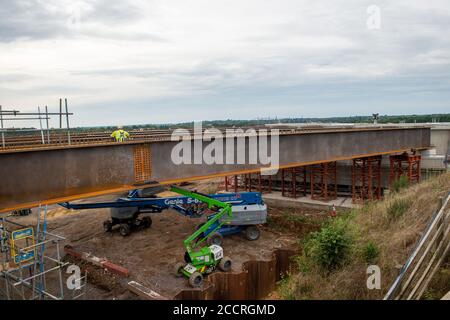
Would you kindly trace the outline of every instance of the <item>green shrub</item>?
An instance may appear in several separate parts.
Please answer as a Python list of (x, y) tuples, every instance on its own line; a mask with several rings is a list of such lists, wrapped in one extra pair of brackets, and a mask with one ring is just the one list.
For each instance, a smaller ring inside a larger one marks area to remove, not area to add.
[(294, 300), (295, 298), (294, 292), (293, 292), (291, 284), (291, 279), (290, 275), (285, 275), (287, 276), (282, 276), (281, 280), (277, 283), (279, 285), (278, 286), (277, 290), (280, 296), (283, 300)]
[[(295, 257), (295, 262), (297, 263), (298, 271), (301, 273), (306, 274), (310, 272), (311, 271), (312, 263), (311, 258), (306, 255), (305, 250), (307, 249), (303, 249), (303, 253)], [(307, 242), (303, 241), (304, 242), (300, 242), (300, 247), (304, 248), (308, 245)]]
[(392, 191), (394, 192), (398, 192), (403, 189), (408, 187), (409, 185), (408, 177), (405, 175), (401, 175), (398, 180), (393, 181), (392, 187)]
[(410, 205), (410, 201), (409, 201), (405, 199), (398, 199), (391, 203), (387, 210), (388, 217), (392, 220), (396, 220), (397, 219), (404, 215), (405, 212), (409, 209)]
[(375, 262), (379, 255), (379, 250), (376, 245), (372, 242), (368, 242), (363, 248), (363, 255), (364, 259), (367, 263), (371, 263)]
[(347, 225), (348, 221), (345, 219), (339, 218), (332, 221), (325, 226), (320, 231), (312, 233), (312, 234), (305, 244), (305, 253), (308, 258), (312, 259), (313, 262), (320, 267), (330, 271), (341, 266), (346, 260), (351, 251), (353, 240)]

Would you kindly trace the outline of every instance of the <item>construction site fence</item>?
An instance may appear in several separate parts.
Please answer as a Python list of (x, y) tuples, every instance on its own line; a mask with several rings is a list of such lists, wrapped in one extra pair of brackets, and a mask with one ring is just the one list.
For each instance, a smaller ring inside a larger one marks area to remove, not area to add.
[(383, 300), (418, 300), (422, 298), (430, 282), (444, 261), (450, 250), (450, 193), (442, 200), (442, 204), (432, 217), (426, 229), (417, 243), (412, 253), (407, 260), (398, 276), (386, 294)]

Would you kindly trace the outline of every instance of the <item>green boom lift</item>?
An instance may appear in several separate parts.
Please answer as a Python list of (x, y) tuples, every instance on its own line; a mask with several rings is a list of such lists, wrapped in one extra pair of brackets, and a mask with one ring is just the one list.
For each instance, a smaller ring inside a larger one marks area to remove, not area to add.
[[(209, 209), (218, 210), (217, 213), (191, 235), (183, 242), (186, 249), (184, 258), (186, 263), (179, 263), (175, 265), (175, 274), (180, 277), (185, 275), (189, 280), (189, 284), (193, 287), (198, 287), (202, 285), (203, 281), (203, 275), (213, 272), (217, 267), (221, 270), (226, 272), (231, 270), (231, 259), (223, 255), (223, 251), (222, 247), (213, 244), (209, 246), (198, 248), (200, 244), (207, 240), (209, 236), (213, 235), (215, 230), (219, 229), (226, 221), (232, 218), (232, 205), (213, 199), (206, 195), (197, 192), (184, 189), (174, 186), (172, 186), (170, 190), (185, 196), (199, 200), (207, 204)], [(205, 237), (204, 234), (212, 225), (219, 221), (217, 227)], [(228, 219), (219, 220), (224, 216), (228, 216)]]

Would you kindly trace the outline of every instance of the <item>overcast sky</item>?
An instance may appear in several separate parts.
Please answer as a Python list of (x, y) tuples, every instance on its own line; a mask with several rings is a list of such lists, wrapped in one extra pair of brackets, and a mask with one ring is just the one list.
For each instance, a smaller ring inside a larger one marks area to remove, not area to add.
[[(264, 117), (319, 117), (370, 114), (375, 111), (383, 114), (450, 113), (450, 6), (448, 0), (282, 0), (272, 1), (250, 0), (82, 0), (0, 0), (0, 103), (4, 109), (36, 110), (37, 106), (47, 105), (55, 112), (59, 97), (68, 97), (70, 109), (75, 113), (73, 125), (105, 125), (159, 123), (214, 119), (252, 119)], [(373, 11), (367, 9), (371, 4), (380, 8), (380, 28), (366, 22), (375, 21)]]

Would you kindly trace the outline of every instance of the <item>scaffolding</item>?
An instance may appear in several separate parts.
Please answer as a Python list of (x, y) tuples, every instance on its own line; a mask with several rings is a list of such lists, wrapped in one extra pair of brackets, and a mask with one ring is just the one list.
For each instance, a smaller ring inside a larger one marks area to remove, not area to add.
[(311, 199), (316, 200), (330, 201), (337, 198), (337, 162), (332, 162), (322, 163), (310, 166), (310, 185)]
[(409, 154), (406, 152), (399, 155), (390, 155), (390, 166), (389, 185), (392, 190), (393, 183), (397, 180), (402, 176), (406, 176), (409, 184), (419, 183), (421, 176), (421, 155), (414, 154)]
[(80, 300), (85, 298), (87, 293), (87, 281), (88, 273), (89, 272), (85, 271), (84, 275), (80, 277), (80, 278), (78, 281), (78, 286), (76, 286), (73, 290), (72, 288), (71, 300)]
[[(29, 135), (27, 143), (41, 144), (64, 143), (71, 144), (71, 137), (69, 116), (74, 114), (69, 112), (67, 98), (64, 98), (64, 111), (63, 108), (63, 99), (59, 99), (59, 112), (49, 112), (47, 105), (41, 110), (41, 106), (37, 106), (38, 112), (22, 112), (14, 109), (10, 110), (4, 110), (0, 104), (0, 122), (1, 144), (1, 148), (14, 147), (20, 147), (17, 137), (17, 133), (25, 133)], [(5, 123), (8, 122), (32, 121), (33, 120), (38, 120), (38, 128), (6, 128)], [(50, 128), (50, 116), (59, 116), (59, 128)], [(65, 128), (63, 128), (63, 118), (65, 118)]]
[[(0, 248), (2, 259), (0, 267), (0, 298), (10, 300), (63, 300), (65, 296), (62, 269), (70, 263), (61, 260), (60, 242), (65, 240), (64, 237), (48, 232), (47, 227), (47, 206), (39, 206), (37, 210), (37, 223), (35, 227), (23, 225), (4, 217), (0, 218)], [(85, 286), (87, 282), (87, 273), (80, 280), (81, 285), (76, 288), (82, 290), (77, 292), (72, 291), (72, 298), (81, 298), (85, 293)]]
[(232, 176), (225, 176), (224, 179), (224, 188), (226, 192), (230, 192), (232, 190), (233, 192), (237, 192), (239, 188), (239, 183), (238, 178), (239, 180), (240, 176), (236, 175)]
[(234, 192), (245, 191), (249, 192), (256, 191), (263, 193), (270, 193), (272, 190), (272, 176), (268, 175), (263, 175), (260, 173), (249, 173), (247, 174), (236, 175), (230, 176), (225, 176), (223, 185), (224, 189), (228, 192), (232, 190)]
[(307, 171), (306, 166), (302, 166), (298, 167), (286, 168), (281, 170), (281, 191), (283, 197), (287, 197), (296, 198), (301, 195), (306, 196), (307, 192)]
[(352, 203), (362, 203), (367, 200), (378, 200), (382, 197), (381, 174), (381, 166), (382, 156), (376, 156), (353, 159), (352, 168)]

